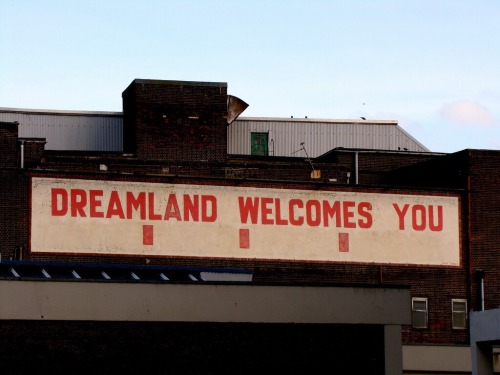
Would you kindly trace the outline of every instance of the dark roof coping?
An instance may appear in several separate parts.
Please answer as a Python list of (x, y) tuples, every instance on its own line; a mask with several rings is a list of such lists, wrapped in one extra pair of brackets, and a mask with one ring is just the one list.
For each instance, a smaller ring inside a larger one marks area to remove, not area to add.
[(156, 265), (115, 264), (103, 263), (31, 261), (14, 260), (0, 260), (0, 279), (9, 280), (27, 280), (48, 281), (52, 280), (65, 281), (90, 281), (113, 282), (145, 282), (192, 283), (215, 282), (246, 282), (251, 281), (253, 273), (243, 269), (229, 268), (187, 267)]
[(188, 81), (170, 80), (166, 80), (144, 79), (134, 79), (133, 84), (151, 84), (172, 85), (195, 86), (206, 86), (223, 87), (227, 87), (227, 82), (216, 82), (194, 81)]

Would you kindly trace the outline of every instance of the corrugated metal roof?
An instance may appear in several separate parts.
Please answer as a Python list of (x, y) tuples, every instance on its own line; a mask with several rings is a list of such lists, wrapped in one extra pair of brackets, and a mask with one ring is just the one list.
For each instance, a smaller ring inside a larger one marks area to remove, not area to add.
[[(287, 118), (239, 117), (228, 126), (227, 149), (228, 154), (237, 155), (251, 155), (251, 132), (265, 132), (269, 134), (269, 155), (285, 157), (317, 157), (335, 148), (341, 147), (346, 148), (384, 150), (405, 150), (419, 152), (429, 152), (429, 150), (401, 128), (396, 120), (367, 120)], [(0, 121), (19, 122), (19, 137), (24, 138), (43, 138), (47, 140), (46, 149), (51, 150), (123, 152), (123, 112), (64, 111), (0, 108)]]
[(96, 151), (123, 152), (123, 112), (104, 112), (70, 111), (39, 110), (27, 109), (0, 108), (0, 121), (11, 122), (17, 121), (19, 125), (19, 138), (45, 138), (47, 142), (44, 149), (51, 150)]
[(404, 150), (422, 152), (430, 151), (401, 128), (396, 120), (360, 120), (338, 119), (254, 118), (237, 118), (228, 128), (228, 154), (250, 155), (251, 132), (267, 132), (269, 136), (269, 156), (294, 156), (314, 158), (338, 147), (362, 149), (395, 150)]

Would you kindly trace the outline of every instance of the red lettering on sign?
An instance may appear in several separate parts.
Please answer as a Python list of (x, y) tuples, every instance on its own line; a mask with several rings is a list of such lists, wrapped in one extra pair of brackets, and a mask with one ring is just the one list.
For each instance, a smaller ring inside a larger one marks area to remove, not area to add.
[(429, 205), (429, 227), (431, 231), (442, 231), (443, 229), (443, 207), (440, 205), (437, 206), (437, 223), (434, 222), (435, 218), (434, 217), (434, 209), (433, 205)]
[(246, 224), (248, 221), (249, 217), (252, 224), (256, 224), (257, 222), (258, 214), (259, 198), (255, 198), (247, 197), (244, 201), (244, 197), (238, 197), (239, 210), (241, 223)]
[[(443, 231), (443, 208), (440, 204), (436, 207), (437, 211), (437, 216), (433, 205), (425, 206), (421, 204), (416, 204), (411, 207), (411, 225), (413, 230), (418, 231), (423, 231), (428, 228), (432, 231)], [(401, 209), (395, 202), (393, 205), (398, 216), (399, 222), (399, 230), (405, 230), (405, 218), (410, 206), (409, 204), (405, 204)]]
[(291, 199), (289, 203), (289, 219), (291, 224), (297, 226), (302, 226), (304, 222), (304, 218), (301, 216), (296, 217), (296, 210), (295, 208), (299, 209), (303, 208), (303, 201), (298, 199)]
[(370, 202), (360, 202), (358, 206), (358, 214), (362, 218), (358, 220), (358, 224), (360, 228), (366, 229), (371, 227), (373, 223), (373, 218), (370, 212), (368, 212), (372, 210), (372, 206)]
[[(361, 228), (366, 229), (371, 227), (373, 223), (373, 218), (371, 213), (372, 207), (371, 203), (367, 202), (343, 201), (335, 201), (331, 202), (326, 200), (321, 201), (313, 199), (305, 200), (295, 198), (288, 201), (288, 210), (281, 208), (287, 203), (282, 203), (281, 198), (257, 197), (243, 197), (239, 196), (238, 200), (240, 219), (242, 224), (256, 224), (260, 223), (266, 225), (289, 225), (300, 226), (305, 223), (309, 226), (313, 227), (322, 226), (327, 227), (332, 226), (348, 228)], [(288, 213), (288, 218), (283, 214)]]
[(200, 196), (196, 195), (191, 199), (190, 195), (184, 194), (183, 198), (184, 200), (184, 221), (190, 221), (190, 217), (194, 220), (192, 221), (198, 222), (199, 220), (199, 197)]
[(271, 207), (270, 206), (273, 202), (273, 198), (261, 198), (261, 206), (262, 224), (266, 225), (273, 224), (274, 224), (274, 220), (272, 218), (272, 214), (273, 212)]
[(288, 225), (288, 220), (282, 218), (281, 215), (281, 202), (279, 198), (275, 198), (276, 216), (276, 224), (279, 225)]
[(351, 201), (344, 201), (343, 204), (343, 221), (344, 219), (343, 227), (346, 228), (356, 228), (356, 224), (353, 220), (354, 218), (354, 214), (353, 209), (355, 206), (355, 202)]
[(412, 226), (414, 230), (419, 231), (423, 231), (426, 227), (426, 211), (424, 206), (420, 204), (412, 206)]
[(89, 193), (90, 216), (91, 217), (96, 217), (100, 218), (104, 217), (104, 213), (101, 211), (99, 211), (99, 209), (102, 205), (101, 199), (103, 195), (103, 191), (101, 190), (90, 190)]
[(331, 206), (329, 201), (323, 201), (323, 216), (324, 226), (327, 227), (329, 226), (329, 220), (330, 218), (334, 219), (335, 223), (336, 223), (336, 227), (341, 227), (341, 223), (340, 219), (341, 215), (340, 210), (340, 201), (335, 201), (331, 204)]
[(51, 193), (51, 212), (52, 216), (63, 216), (67, 214), (68, 208), (68, 195), (66, 190), (61, 188), (52, 188)]
[(393, 203), (393, 206), (396, 211), (397, 214), (399, 219), (399, 228), (400, 230), (404, 230), (405, 228), (404, 216), (405, 216), (409, 206), (409, 204), (405, 204), (402, 209), (395, 203)]
[(109, 197), (106, 197), (106, 191), (93, 189), (89, 190), (77, 189), (51, 188), (51, 216), (63, 216), (68, 214), (68, 209), (72, 217), (111, 218), (116, 217), (122, 219), (133, 219), (138, 214), (141, 220), (167, 220), (172, 219), (190, 221), (200, 221), (200, 213), (202, 222), (214, 222), (217, 218), (217, 202), (216, 197), (212, 195), (192, 196), (185, 194), (182, 197), (183, 208), (175, 193), (169, 194), (163, 215), (158, 212), (161, 208), (156, 205), (156, 196), (154, 192), (140, 192), (135, 194), (129, 191), (124, 193), (114, 190), (109, 193)]
[[(51, 188), (51, 211), (53, 216), (63, 216), (69, 214), (73, 217), (108, 218), (152, 220), (152, 221), (165, 220), (215, 222), (217, 218), (217, 198), (212, 195), (195, 195), (170, 193), (165, 199), (159, 198), (157, 193), (151, 192), (110, 191), (93, 189), (88, 190), (77, 189)], [(238, 205), (241, 224), (286, 225), (301, 226), (305, 224), (311, 227), (323, 226), (328, 227), (333, 226), (347, 228), (371, 228), (373, 221), (371, 203), (367, 202), (318, 200), (314, 199), (305, 200), (298, 198), (287, 200), (282, 198), (260, 197), (246, 197), (238, 196)], [(443, 230), (442, 207), (426, 207), (422, 205), (414, 205), (411, 211), (412, 229), (417, 230), (429, 229), (435, 231)], [(393, 204), (399, 219), (400, 230), (405, 228), (405, 217), (410, 205), (400, 208), (397, 204)]]
[(308, 225), (313, 226), (319, 226), (321, 222), (321, 206), (319, 201), (315, 200), (308, 200), (306, 203), (306, 221)]
[(154, 197), (155, 197), (154, 193), (150, 192), (148, 194), (148, 210), (149, 215), (148, 219), (151, 220), (161, 220), (162, 217), (161, 214), (155, 213)]
[(146, 196), (145, 192), (139, 193), (136, 198), (132, 192), (126, 192), (127, 210), (127, 219), (132, 219), (133, 215), (133, 210), (139, 210), (140, 217), (141, 221), (146, 219)]
[(168, 198), (168, 199), (165, 211), (164, 220), (168, 220), (171, 218), (181, 221), (181, 216), (179, 206), (178, 207), (177, 199), (175, 194), (170, 194)]
[(121, 220), (125, 218), (125, 216), (120, 199), (120, 198), (117, 191), (112, 191), (110, 197), (107, 210), (106, 217), (106, 218), (110, 218), (114, 216), (118, 216)]
[(86, 217), (86, 215), (84, 211), (84, 207), (86, 206), (87, 202), (87, 197), (85, 191), (81, 189), (72, 189), (71, 192), (71, 216), (73, 217), (77, 217), (78, 215), (82, 217)]
[(202, 209), (202, 221), (205, 222), (215, 222), (217, 218), (217, 200), (215, 196), (211, 195), (202, 195), (201, 197)]

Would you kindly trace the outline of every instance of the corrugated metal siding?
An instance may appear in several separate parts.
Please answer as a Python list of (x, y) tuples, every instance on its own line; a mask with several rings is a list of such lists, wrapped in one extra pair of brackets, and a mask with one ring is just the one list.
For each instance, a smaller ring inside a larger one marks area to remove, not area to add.
[(0, 109), (0, 121), (10, 122), (19, 121), (19, 138), (45, 138), (47, 142), (44, 149), (51, 150), (98, 151), (123, 152), (123, 117), (121, 113), (91, 112), (47, 111)]
[[(234, 121), (228, 128), (228, 153), (236, 155), (250, 155), (250, 141), (252, 132), (269, 132), (269, 156), (288, 156), (306, 157), (305, 150), (310, 158), (317, 157), (337, 147), (386, 150), (405, 150), (423, 152), (429, 152), (426, 148), (407, 133), (393, 121), (378, 121), (362, 123), (357, 121), (341, 120), (315, 120), (256, 118), (241, 118)], [(305, 142), (302, 148), (301, 142)]]
[[(251, 155), (251, 132), (269, 132), (269, 156), (302, 157), (317, 157), (337, 147), (366, 149), (391, 150), (406, 149), (410, 151), (425, 152), (430, 151), (398, 126), (396, 121), (373, 121), (313, 119), (247, 118), (239, 118), (228, 126), (228, 154), (239, 155)], [(0, 108), (0, 121), (19, 122), (19, 136), (23, 138), (43, 138), (47, 139), (46, 150), (100, 151), (123, 152), (123, 116), (121, 112), (80, 112)]]

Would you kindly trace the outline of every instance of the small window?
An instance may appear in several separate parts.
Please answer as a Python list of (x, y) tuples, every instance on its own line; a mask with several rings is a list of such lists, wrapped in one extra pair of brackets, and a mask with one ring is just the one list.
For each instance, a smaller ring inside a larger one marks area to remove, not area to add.
[(251, 155), (262, 156), (268, 156), (268, 133), (266, 132), (252, 132), (251, 135)]
[(412, 324), (414, 328), (428, 328), (428, 303), (427, 298), (412, 298)]
[(452, 325), (453, 329), (467, 329), (467, 301), (464, 299), (452, 299)]

